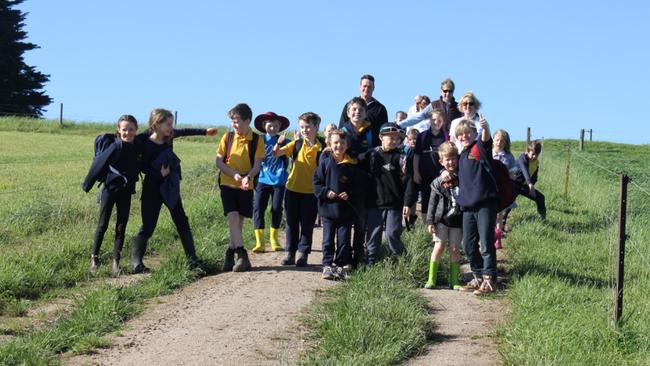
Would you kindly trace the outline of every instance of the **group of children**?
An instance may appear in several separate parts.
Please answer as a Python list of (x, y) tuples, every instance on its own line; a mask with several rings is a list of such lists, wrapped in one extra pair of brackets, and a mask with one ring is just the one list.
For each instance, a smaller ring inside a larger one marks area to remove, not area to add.
[(148, 240), (153, 235), (163, 203), (168, 208), (191, 267), (198, 267), (201, 262), (195, 251), (194, 241), (187, 216), (183, 208), (179, 185), (181, 177), (180, 160), (173, 152), (173, 141), (175, 137), (198, 135), (214, 136), (217, 132), (216, 128), (198, 129), (177, 129), (173, 127), (174, 117), (171, 111), (164, 109), (153, 109), (149, 117), (149, 129), (145, 132), (137, 135), (138, 123), (132, 115), (124, 115), (117, 119), (117, 133), (98, 136), (95, 142), (96, 154), (82, 186), (87, 193), (97, 181), (101, 184), (100, 199), (100, 215), (93, 242), (90, 270), (94, 273), (100, 267), (99, 254), (102, 241), (109, 222), (113, 206), (117, 207), (117, 215), (112, 270), (113, 275), (117, 276), (121, 273), (120, 260), (130, 210), (131, 198), (140, 173), (144, 174), (141, 197), (141, 209), (142, 225), (138, 233), (131, 241), (133, 273), (141, 273), (149, 271), (142, 261), (145, 254)]
[[(345, 279), (361, 264), (373, 265), (381, 259), (382, 233), (386, 233), (390, 255), (401, 255), (406, 249), (401, 237), (405, 221), (407, 228), (416, 222), (415, 209), (419, 193), (428, 231), (434, 239), (426, 288), (435, 288), (438, 270), (445, 246), (450, 248), (449, 287), (481, 295), (496, 289), (496, 249), (500, 248), (506, 219), (511, 206), (498, 213), (499, 188), (490, 167), (495, 158), (508, 167), (517, 192), (535, 201), (542, 220), (546, 213), (544, 196), (535, 187), (541, 143), (534, 141), (516, 163), (511, 151), (508, 133), (498, 129), (492, 138), (486, 118), (475, 112), (455, 119), (449, 132), (446, 111), (433, 108), (427, 129), (405, 131), (397, 122), (382, 124), (376, 137), (366, 119), (366, 102), (357, 96), (346, 104), (348, 121), (339, 126), (327, 125), (324, 141), (318, 135), (321, 119), (316, 113), (308, 112), (298, 116), (299, 131), (292, 142), (281, 133), (289, 127), (289, 119), (270, 111), (254, 117), (249, 105), (239, 103), (228, 112), (233, 130), (223, 135), (216, 152), (221, 200), (230, 231), (230, 242), (225, 254), (223, 271), (246, 271), (252, 268), (243, 239), (244, 218), (253, 218), (256, 254), (265, 251), (265, 210), (271, 200), (270, 244), (273, 251), (285, 251), (281, 265), (307, 266), (312, 247), (312, 236), (317, 215), (323, 227), (323, 279)], [(130, 205), (139, 171), (144, 173), (142, 196), (142, 227), (132, 242), (133, 273), (147, 271), (142, 261), (148, 240), (153, 234), (162, 204), (168, 207), (191, 266), (199, 266), (191, 231), (180, 197), (180, 161), (173, 152), (173, 137), (216, 133), (215, 129), (174, 129), (172, 112), (157, 109), (151, 112), (148, 131), (136, 136), (137, 122), (132, 116), (120, 116), (114, 141), (96, 155), (84, 185), (87, 192), (97, 180), (103, 183), (99, 218), (91, 258), (91, 271), (97, 270), (99, 249), (113, 206), (118, 206), (113, 271), (119, 275), (119, 262)], [(460, 248), (462, 242), (474, 278), (463, 287), (460, 283)], [(281, 244), (278, 236), (284, 212), (286, 224), (285, 244)], [(113, 171), (124, 178), (125, 183), (116, 187)], [(466, 111), (472, 106), (468, 102), (460, 107)], [(261, 135), (251, 129), (252, 121)]]

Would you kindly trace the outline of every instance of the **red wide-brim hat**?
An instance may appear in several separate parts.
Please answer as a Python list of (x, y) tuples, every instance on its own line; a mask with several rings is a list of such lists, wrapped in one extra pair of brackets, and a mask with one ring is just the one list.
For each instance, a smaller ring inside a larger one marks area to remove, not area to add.
[(264, 122), (270, 120), (275, 120), (280, 122), (279, 133), (285, 130), (289, 127), (290, 123), (288, 119), (284, 116), (278, 115), (273, 112), (267, 112), (257, 116), (254, 121), (254, 127), (262, 133), (265, 133)]

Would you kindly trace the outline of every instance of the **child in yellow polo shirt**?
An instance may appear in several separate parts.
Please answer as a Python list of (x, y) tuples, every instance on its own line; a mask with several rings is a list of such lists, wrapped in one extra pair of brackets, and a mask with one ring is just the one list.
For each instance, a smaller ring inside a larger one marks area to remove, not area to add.
[[(317, 212), (317, 201), (313, 189), (312, 179), (315, 173), (321, 151), (325, 148), (324, 144), (316, 137), (321, 119), (316, 113), (308, 112), (302, 114), (299, 118), (299, 126), (301, 137), (280, 148), (285, 136), (280, 136), (273, 150), (275, 156), (288, 155), (292, 160), (292, 167), (287, 180), (285, 198), (286, 232), (285, 257), (282, 261), (282, 265), (295, 265), (299, 267), (307, 266), (308, 256), (311, 251), (313, 230)], [(300, 253), (296, 261), (296, 251)]]
[[(247, 252), (244, 246), (242, 234), (244, 219), (252, 217), (254, 178), (258, 173), (265, 155), (264, 142), (250, 127), (253, 112), (247, 104), (239, 103), (228, 112), (228, 116), (231, 120), (233, 131), (227, 133), (223, 136), (217, 149), (216, 164), (220, 172), (219, 176), (220, 192), (224, 213), (227, 218), (230, 232), (230, 243), (225, 255), (223, 271), (249, 271), (251, 267)], [(235, 263), (235, 254), (237, 254), (237, 260)]]

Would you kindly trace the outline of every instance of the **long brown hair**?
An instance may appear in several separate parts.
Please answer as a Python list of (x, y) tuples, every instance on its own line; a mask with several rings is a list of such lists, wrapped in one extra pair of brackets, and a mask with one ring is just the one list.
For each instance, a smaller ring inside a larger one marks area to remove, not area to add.
[[(150, 112), (149, 119), (149, 129), (151, 133), (158, 129), (158, 126), (169, 118), (173, 118), (173, 113), (166, 109), (160, 108), (156, 108)], [(173, 132), (169, 137), (165, 137), (163, 141), (166, 143), (171, 144), (173, 137)]]

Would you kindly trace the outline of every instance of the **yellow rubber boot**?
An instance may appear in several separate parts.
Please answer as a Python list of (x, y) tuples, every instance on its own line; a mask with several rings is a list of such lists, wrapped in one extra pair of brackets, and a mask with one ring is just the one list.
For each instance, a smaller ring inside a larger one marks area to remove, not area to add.
[(251, 250), (255, 253), (262, 253), (265, 251), (264, 236), (264, 229), (255, 229), (254, 232), (256, 243), (255, 247)]
[(273, 251), (284, 251), (284, 249), (278, 240), (278, 231), (281, 229), (277, 229), (272, 227), (270, 229), (270, 241)]

